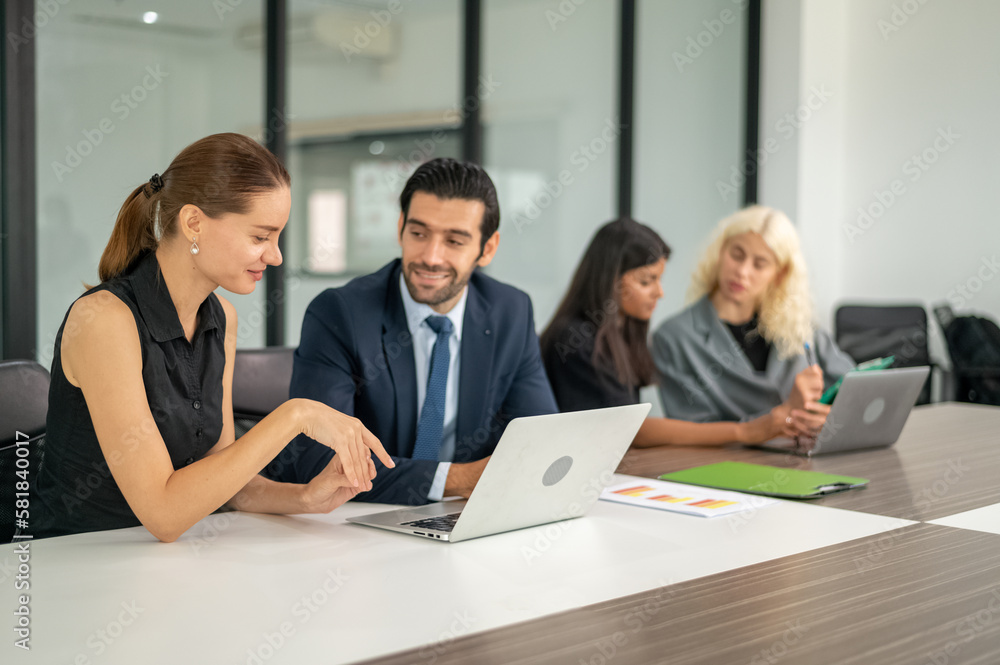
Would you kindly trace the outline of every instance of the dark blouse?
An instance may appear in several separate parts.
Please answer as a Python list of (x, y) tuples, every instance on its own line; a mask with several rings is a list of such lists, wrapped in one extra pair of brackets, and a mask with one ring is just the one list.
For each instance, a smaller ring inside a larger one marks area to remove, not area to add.
[(741, 325), (736, 325), (724, 322), (727, 327), (753, 367), (758, 372), (764, 372), (767, 364), (767, 359), (771, 349), (771, 344), (764, 339), (758, 332), (758, 318), (756, 314), (751, 320)]
[[(93, 288), (85, 295), (106, 289), (123, 301), (133, 313), (142, 351), (142, 373), (146, 396), (154, 421), (164, 441), (175, 470), (202, 458), (217, 442), (222, 432), (223, 373), (225, 362), (225, 314), (217, 297), (212, 293), (200, 306), (193, 342), (188, 343), (154, 253), (150, 253), (139, 260), (127, 273)], [(37, 538), (134, 526), (140, 524), (115, 482), (99, 444), (83, 393), (66, 379), (61, 365), (61, 342), (66, 322), (65, 318), (56, 338), (51, 374), (44, 458), (39, 470), (30, 528), (25, 531)], [(136, 442), (145, 433), (135, 432)]]
[(639, 386), (626, 385), (619, 381), (612, 367), (596, 366), (593, 362), (594, 342), (596, 331), (594, 324), (583, 319), (573, 321), (557, 334), (546, 348), (542, 349), (543, 362), (560, 411), (565, 412), (635, 404), (639, 402)]

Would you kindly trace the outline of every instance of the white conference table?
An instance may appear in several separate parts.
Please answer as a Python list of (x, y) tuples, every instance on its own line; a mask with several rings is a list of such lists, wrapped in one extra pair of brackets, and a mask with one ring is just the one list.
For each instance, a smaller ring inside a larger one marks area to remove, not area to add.
[[(619, 469), (644, 476), (726, 458), (871, 477), (871, 488), (808, 502), (779, 501), (749, 516), (700, 518), (601, 501), (583, 518), (452, 544), (345, 523), (347, 517), (392, 507), (350, 502), (329, 515), (288, 517), (233, 513), (209, 516), (173, 544), (160, 544), (141, 527), (32, 542), (30, 557), (31, 652), (15, 649), (12, 629), (3, 626), (0, 663), (348, 663), (380, 657), (389, 662), (552, 662), (554, 653), (600, 659), (604, 637), (639, 623), (614, 663), (650, 662), (650, 654), (675, 653), (677, 662), (746, 662), (781, 636), (789, 617), (806, 616), (812, 632), (794, 646), (802, 662), (821, 662), (829, 653), (852, 662), (904, 662), (947, 647), (957, 624), (987, 607), (1000, 563), (1000, 536), (995, 535), (1000, 499), (1000, 409), (956, 404), (915, 408), (895, 449), (803, 460), (742, 449), (648, 449), (630, 452)], [(13, 626), (17, 594), (15, 545), (0, 546), (0, 613)], [(995, 640), (984, 638), (961, 646), (966, 655), (1000, 656)], [(669, 598), (671, 611), (648, 617), (642, 609), (662, 607)], [(981, 633), (1000, 640), (1000, 620)]]
[[(8, 638), (0, 649), (4, 663), (346, 663), (418, 647), (430, 657), (458, 637), (681, 582), (906, 526), (910, 521), (787, 501), (760, 508), (748, 519), (700, 518), (601, 501), (583, 518), (457, 543), (443, 543), (346, 523), (344, 518), (390, 507), (371, 504), (348, 504), (326, 516), (288, 517), (235, 513), (211, 515), (173, 544), (158, 543), (142, 527), (37, 541), (30, 546), (31, 652), (13, 648)], [(0, 615), (11, 618), (14, 606), (13, 576), (0, 582)], [(0, 569), (14, 559), (13, 545), (0, 547)]]

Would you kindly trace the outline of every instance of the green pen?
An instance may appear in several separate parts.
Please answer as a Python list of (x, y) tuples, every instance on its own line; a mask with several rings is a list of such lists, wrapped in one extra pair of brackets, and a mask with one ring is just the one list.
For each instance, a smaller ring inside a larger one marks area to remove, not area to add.
[[(883, 358), (878, 358), (861, 363), (857, 367), (849, 371), (858, 371), (879, 370), (888, 368), (895, 360), (894, 356), (890, 356)], [(819, 403), (828, 405), (832, 403), (838, 391), (843, 380), (842, 376), (824, 392), (819, 401)]]

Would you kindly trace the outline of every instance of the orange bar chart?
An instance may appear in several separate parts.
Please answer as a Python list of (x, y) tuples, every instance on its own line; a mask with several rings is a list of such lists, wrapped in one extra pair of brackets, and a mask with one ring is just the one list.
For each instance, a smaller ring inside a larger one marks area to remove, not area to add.
[(715, 509), (735, 504), (738, 502), (732, 501), (709, 499), (704, 499), (699, 501), (688, 504), (688, 505), (707, 509)]
[(663, 501), (669, 503), (682, 503), (688, 501), (694, 497), (687, 496), (689, 497), (676, 497), (669, 495), (663, 494), (665, 495), (660, 495), (649, 497), (649, 500)]
[(638, 486), (621, 489), (614, 492), (625, 496), (640, 497), (645, 493), (654, 489), (650, 486), (642, 485), (643, 486)]

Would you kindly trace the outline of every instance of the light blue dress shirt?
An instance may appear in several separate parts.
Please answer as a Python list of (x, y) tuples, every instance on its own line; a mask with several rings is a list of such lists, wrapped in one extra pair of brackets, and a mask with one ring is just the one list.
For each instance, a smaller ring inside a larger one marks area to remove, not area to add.
[[(449, 340), (450, 359), (446, 391), (444, 418), (438, 466), (427, 499), (434, 501), (442, 500), (448, 472), (455, 453), (456, 439), (456, 428), (459, 394), (459, 379), (461, 336), (468, 291), (466, 286), (460, 299), (450, 311), (443, 315), (450, 319), (453, 325), (453, 331)], [(417, 303), (411, 296), (406, 286), (404, 278), (400, 273), (399, 285), (408, 327), (412, 337), (417, 389), (417, 423), (424, 404), (433, 346), (438, 336), (425, 321), (428, 316), (441, 315), (426, 304)]]

